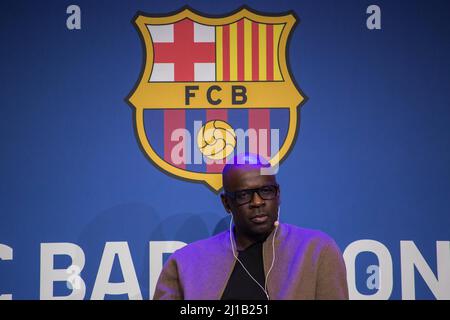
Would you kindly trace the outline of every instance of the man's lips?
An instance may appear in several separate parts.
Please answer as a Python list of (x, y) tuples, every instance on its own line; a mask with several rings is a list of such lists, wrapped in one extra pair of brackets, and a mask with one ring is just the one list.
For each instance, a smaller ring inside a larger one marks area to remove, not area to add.
[(253, 222), (258, 224), (266, 222), (269, 218), (268, 215), (264, 214), (260, 214), (256, 215), (249, 219)]

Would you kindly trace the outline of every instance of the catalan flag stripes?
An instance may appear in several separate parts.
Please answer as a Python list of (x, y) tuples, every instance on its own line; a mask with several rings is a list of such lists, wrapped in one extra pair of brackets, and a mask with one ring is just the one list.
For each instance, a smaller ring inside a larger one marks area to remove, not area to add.
[(278, 48), (283, 24), (271, 24), (257, 23), (245, 18), (231, 24), (216, 27), (216, 77), (217, 81), (278, 81), (282, 80), (279, 64), (279, 59)]

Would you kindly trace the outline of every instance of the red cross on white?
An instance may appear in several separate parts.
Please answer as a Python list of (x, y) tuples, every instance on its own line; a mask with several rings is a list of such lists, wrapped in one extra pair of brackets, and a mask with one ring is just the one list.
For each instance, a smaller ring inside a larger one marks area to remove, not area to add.
[(152, 73), (150, 81), (215, 81), (215, 28), (211, 26), (206, 26), (195, 23), (188, 19), (184, 19), (174, 24), (157, 26), (153, 25), (148, 27), (150, 31), (152, 38), (154, 53), (154, 60)]

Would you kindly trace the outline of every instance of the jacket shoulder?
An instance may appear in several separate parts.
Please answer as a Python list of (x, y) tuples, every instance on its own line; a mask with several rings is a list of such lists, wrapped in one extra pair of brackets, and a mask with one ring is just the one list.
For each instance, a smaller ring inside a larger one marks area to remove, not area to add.
[(209, 256), (213, 252), (217, 252), (218, 249), (223, 251), (224, 243), (229, 235), (228, 231), (225, 231), (205, 239), (198, 240), (188, 244), (174, 252), (171, 257), (175, 259), (179, 259), (188, 258), (190, 259), (195, 258), (200, 258), (203, 256)]
[(335, 240), (329, 235), (323, 231), (319, 230), (304, 228), (289, 224), (283, 224), (283, 234), (286, 240), (291, 243), (306, 244), (323, 247), (328, 246), (335, 247), (336, 245)]

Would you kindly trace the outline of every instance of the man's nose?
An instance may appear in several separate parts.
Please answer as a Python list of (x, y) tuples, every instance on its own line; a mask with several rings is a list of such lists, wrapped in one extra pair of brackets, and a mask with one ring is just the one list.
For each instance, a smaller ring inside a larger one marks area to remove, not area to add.
[(263, 199), (259, 196), (258, 192), (254, 192), (252, 196), (252, 201), (251, 199), (250, 205), (253, 207), (258, 207), (265, 204), (264, 199)]

